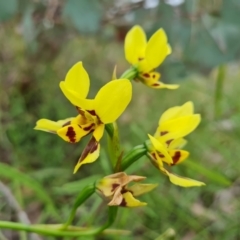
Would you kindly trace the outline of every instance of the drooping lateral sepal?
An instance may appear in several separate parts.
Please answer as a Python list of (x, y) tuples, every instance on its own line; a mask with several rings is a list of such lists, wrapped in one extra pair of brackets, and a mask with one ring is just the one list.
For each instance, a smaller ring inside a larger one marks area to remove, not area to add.
[(80, 167), (84, 164), (91, 163), (95, 161), (96, 161), (99, 156), (100, 152), (100, 145), (98, 141), (93, 137), (92, 137), (82, 153), (74, 169), (74, 173), (76, 173)]

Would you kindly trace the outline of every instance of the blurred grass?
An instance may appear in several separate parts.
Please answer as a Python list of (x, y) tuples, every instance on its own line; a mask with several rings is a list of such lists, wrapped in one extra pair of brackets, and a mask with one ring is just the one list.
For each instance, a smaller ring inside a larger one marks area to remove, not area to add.
[[(194, 102), (196, 111), (202, 115), (202, 124), (188, 138), (187, 150), (191, 152), (189, 162), (173, 168), (175, 173), (203, 181), (207, 184), (206, 187), (185, 189), (174, 186), (150, 164), (147, 158), (143, 158), (127, 170), (128, 173), (148, 176), (147, 181), (159, 183), (159, 188), (141, 199), (149, 203), (147, 207), (136, 209), (120, 209), (117, 220), (113, 227), (132, 231), (132, 236), (104, 237), (104, 239), (156, 239), (171, 227), (176, 233), (175, 239), (187, 240), (218, 239), (224, 240), (239, 239), (240, 193), (240, 164), (238, 151), (240, 131), (240, 103), (238, 99), (240, 88), (239, 79), (240, 73), (237, 62), (226, 66), (226, 76), (221, 103), (221, 114), (216, 121), (214, 117), (214, 97), (216, 81), (216, 70), (207, 75), (192, 75), (177, 81), (182, 85), (177, 91), (149, 89), (139, 83), (134, 83), (133, 101), (119, 120), (119, 130), (122, 144), (126, 151), (146, 140), (148, 133), (154, 133), (161, 113), (170, 107), (182, 104), (190, 100)], [(96, 163), (84, 166), (76, 175), (72, 175), (73, 168), (87, 140), (75, 145), (68, 144), (53, 135), (32, 130), (35, 123), (40, 117), (56, 120), (76, 115), (76, 111), (64, 97), (60, 91), (58, 84), (64, 77), (70, 66), (81, 59), (90, 76), (92, 85), (90, 96), (94, 96), (98, 88), (111, 79), (114, 64), (118, 64), (118, 77), (128, 66), (124, 60), (122, 45), (105, 39), (97, 39), (79, 36), (71, 39), (50, 59), (40, 58), (41, 52), (33, 54), (28, 52), (28, 47), (14, 29), (7, 27), (0, 34), (1, 55), (0, 78), (0, 93), (1, 115), (0, 141), (1, 163), (0, 178), (14, 191), (14, 181), (18, 178), (24, 200), (24, 207), (33, 222), (55, 222), (54, 215), (48, 210), (52, 203), (63, 220), (67, 218), (76, 194), (87, 184), (100, 176), (111, 174), (107, 164), (107, 155), (104, 151)], [(78, 211), (75, 222), (79, 226), (87, 226), (103, 223), (106, 217), (106, 208), (99, 197), (94, 195)], [(4, 203), (0, 194), (0, 219), (9, 220), (17, 220), (8, 205)], [(40, 193), (41, 197), (34, 192), (43, 188), (51, 199), (51, 203)], [(163, 63), (163, 81), (175, 82), (175, 79), (165, 79)], [(102, 145), (106, 147), (106, 138)]]

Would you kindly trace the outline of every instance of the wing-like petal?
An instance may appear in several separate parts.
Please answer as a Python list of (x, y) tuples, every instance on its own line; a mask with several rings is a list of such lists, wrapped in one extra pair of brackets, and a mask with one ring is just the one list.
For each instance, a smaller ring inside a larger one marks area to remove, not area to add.
[(66, 126), (65, 126), (57, 130), (57, 132), (58, 136), (59, 136), (66, 141), (71, 143), (75, 143), (81, 140), (81, 138), (89, 133), (89, 131), (86, 131), (79, 127), (79, 125), (75, 124), (71, 124)]
[(134, 196), (139, 196), (150, 191), (151, 191), (159, 185), (157, 184), (143, 184), (137, 183), (129, 187), (127, 187), (127, 190), (131, 192), (133, 195)]
[(135, 64), (145, 57), (145, 51), (147, 44), (146, 36), (144, 30), (139, 26), (137, 25), (130, 29), (125, 38), (125, 40), (124, 47), (126, 60), (131, 64)]
[(85, 110), (93, 110), (94, 108), (94, 100), (90, 99), (80, 98), (78, 94), (74, 91), (73, 91), (67, 87), (65, 83), (63, 82), (64, 81), (60, 82), (60, 87), (62, 91), (65, 96), (73, 105), (81, 108)]
[(171, 165), (175, 165), (180, 163), (184, 161), (189, 155), (189, 152), (184, 150), (169, 150), (169, 153), (172, 158), (173, 162)]
[(75, 64), (68, 72), (65, 79), (64, 84), (68, 89), (76, 93), (76, 97), (77, 96), (80, 98), (86, 98), (87, 95), (89, 90), (90, 82), (88, 74), (84, 68), (82, 64), (82, 62), (79, 62)]
[(159, 125), (164, 122), (170, 120), (185, 116), (191, 115), (194, 114), (194, 107), (192, 102), (190, 101), (188, 102), (187, 102), (181, 106), (178, 106), (170, 108), (163, 113), (159, 121)]
[(179, 138), (177, 139), (176, 139), (170, 142), (171, 143), (167, 145), (170, 145), (167, 147), (171, 150), (172, 149), (180, 149), (184, 147), (187, 143), (187, 142), (188, 141), (183, 138)]
[(165, 142), (166, 141), (174, 139), (181, 138), (187, 135), (193, 131), (199, 124), (201, 120), (201, 118), (199, 114), (193, 114), (195, 115), (186, 116), (167, 121), (164, 122), (158, 127), (157, 132), (162, 138)]
[(183, 177), (170, 173), (166, 171), (167, 176), (168, 174), (169, 179), (173, 184), (183, 187), (189, 187), (204, 186), (205, 184), (205, 183), (195, 180), (188, 178)]
[(162, 157), (166, 163), (171, 164), (173, 163), (173, 161), (167, 150), (165, 146), (155, 138), (149, 134), (148, 133), (148, 137), (149, 137), (152, 144), (155, 149), (158, 153), (162, 155)]
[(93, 133), (93, 135), (96, 140), (97, 141), (98, 141), (102, 138), (104, 131), (105, 125), (103, 124), (101, 124), (97, 126)]
[(34, 129), (36, 130), (47, 131), (45, 132), (55, 133), (56, 135), (57, 130), (59, 130), (63, 125), (70, 124), (71, 120), (75, 119), (73, 118), (68, 118), (66, 119), (57, 121), (53, 121), (46, 119), (42, 119), (38, 120)]
[(132, 85), (129, 80), (125, 79), (121, 79), (117, 80), (112, 80), (112, 81), (108, 83), (100, 89), (95, 98), (95, 110), (97, 114), (101, 121), (105, 124), (113, 122), (121, 115), (126, 108), (130, 101), (132, 96)]
[(123, 197), (123, 199), (121, 203), (120, 202), (120, 206), (127, 207), (138, 207), (147, 205), (147, 203), (143, 202), (141, 202), (133, 197), (133, 195), (129, 192), (127, 192), (122, 195)]
[(76, 173), (80, 167), (84, 164), (91, 163), (95, 161), (96, 161), (99, 156), (100, 152), (100, 146), (99, 141), (98, 143), (94, 137), (92, 137), (89, 142), (88, 144), (81, 155), (81, 156), (79, 160), (74, 169), (74, 173)]
[(171, 53), (171, 49), (167, 41), (167, 36), (164, 30), (162, 29), (160, 29), (154, 33), (150, 39), (147, 44), (145, 57), (147, 62), (150, 67), (151, 65), (151, 69), (155, 69), (157, 67), (163, 62), (167, 55), (168, 55)]
[(143, 73), (139, 75), (140, 80), (146, 85), (152, 88), (159, 89), (164, 89), (164, 88), (172, 90), (179, 88), (179, 85), (175, 84), (166, 84), (162, 82), (158, 81), (161, 76), (160, 73), (156, 72), (150, 72), (148, 73)]

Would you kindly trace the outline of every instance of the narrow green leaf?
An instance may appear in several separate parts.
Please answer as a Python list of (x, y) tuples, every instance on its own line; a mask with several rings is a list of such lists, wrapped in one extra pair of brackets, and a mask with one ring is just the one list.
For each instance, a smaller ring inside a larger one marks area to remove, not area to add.
[(185, 165), (189, 168), (194, 170), (195, 171), (200, 173), (205, 176), (210, 180), (218, 184), (226, 187), (231, 185), (231, 181), (228, 179), (223, 175), (217, 172), (215, 172), (206, 168), (195, 162), (188, 160), (184, 162), (180, 165)]

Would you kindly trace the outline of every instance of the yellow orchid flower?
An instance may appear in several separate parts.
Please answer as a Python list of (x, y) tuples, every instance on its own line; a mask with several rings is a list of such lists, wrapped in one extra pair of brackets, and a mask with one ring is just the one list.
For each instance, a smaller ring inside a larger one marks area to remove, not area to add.
[(159, 89), (163, 88), (172, 89), (177, 89), (180, 85), (172, 84), (165, 84), (159, 81), (161, 74), (155, 71), (155, 70), (164, 60), (171, 52), (171, 48), (168, 42), (167, 37), (165, 31), (161, 28), (154, 33), (151, 37), (147, 43), (146, 35), (144, 31), (140, 26), (136, 25), (130, 29), (125, 38), (124, 48), (126, 60), (131, 64), (138, 70), (138, 74), (137, 78), (145, 84), (150, 87)]
[(94, 99), (86, 99), (90, 85), (90, 81), (88, 75), (83, 66), (82, 62), (78, 62), (69, 70), (64, 81), (60, 81), (60, 87), (63, 93), (72, 104), (77, 107), (78, 113), (76, 117), (58, 121), (53, 121), (46, 119), (41, 119), (37, 121), (35, 129), (45, 131), (56, 134), (66, 141), (71, 143), (75, 143), (81, 140), (81, 138), (92, 132), (92, 136), (88, 144), (82, 153), (78, 162), (74, 169), (74, 173), (84, 164), (93, 162), (98, 158), (100, 149), (99, 141), (103, 135), (105, 124), (114, 122), (122, 113), (125, 110), (131, 99), (132, 93), (132, 85), (128, 79), (121, 79), (110, 81), (99, 90)]
[(182, 162), (189, 156), (189, 152), (181, 149), (186, 143), (186, 140), (182, 137), (184, 137), (194, 130), (199, 124), (201, 119), (199, 114), (194, 114), (193, 104), (192, 102), (188, 102), (183, 105), (171, 108), (164, 112), (159, 121), (159, 125), (156, 132), (154, 136), (148, 135), (150, 139), (151, 145), (149, 149), (149, 153), (154, 165), (158, 167), (164, 174), (168, 176), (170, 181), (174, 184), (184, 187), (200, 186), (205, 185), (204, 183), (191, 179), (175, 175), (169, 172), (164, 166), (165, 163), (169, 166), (173, 166)]
[(119, 172), (114, 174), (107, 176), (102, 179), (97, 183), (96, 187), (101, 194), (107, 198), (111, 200), (108, 204), (110, 206), (134, 207), (144, 206), (148, 204), (144, 202), (141, 202), (134, 197), (136, 197), (148, 192), (152, 190), (156, 187), (157, 187), (157, 184), (144, 184), (136, 183), (131, 186), (127, 186), (131, 182), (138, 182), (144, 180), (146, 177), (131, 175), (128, 176), (125, 172)]

